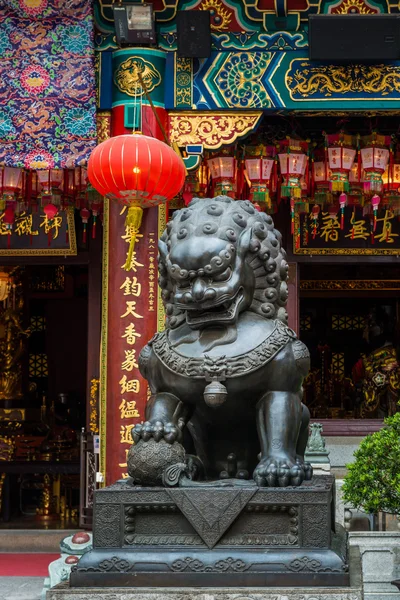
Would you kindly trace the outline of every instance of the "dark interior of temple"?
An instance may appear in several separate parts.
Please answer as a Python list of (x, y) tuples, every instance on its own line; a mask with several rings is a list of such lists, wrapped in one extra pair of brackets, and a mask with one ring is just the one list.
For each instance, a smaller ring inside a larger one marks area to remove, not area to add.
[(39, 526), (52, 520), (46, 505), (49, 495), (55, 496), (64, 522), (75, 522), (79, 502), (79, 432), (86, 422), (86, 379), (88, 303), (87, 284), (87, 267), (54, 265), (42, 266), (2, 267), (12, 283), (7, 299), (0, 303), (0, 348), (2, 364), (0, 398), (0, 456), (5, 459), (9, 458), (3, 469), (1, 513), (4, 527), (10, 522), (24, 524), (28, 521)]
[[(369, 411), (362, 404), (358, 368), (360, 359), (364, 359), (380, 347), (391, 348), (398, 348), (399, 343), (398, 326), (400, 314), (400, 304), (395, 283), (398, 278), (397, 270), (386, 265), (329, 265), (329, 279), (327, 279), (327, 266), (309, 264), (301, 264), (300, 275), (300, 336), (311, 352), (311, 371), (305, 382), (305, 401), (310, 409), (313, 418), (339, 418), (343, 419), (382, 418), (387, 415), (381, 406)], [(378, 312), (389, 324), (376, 345), (368, 338), (368, 320), (371, 314)]]

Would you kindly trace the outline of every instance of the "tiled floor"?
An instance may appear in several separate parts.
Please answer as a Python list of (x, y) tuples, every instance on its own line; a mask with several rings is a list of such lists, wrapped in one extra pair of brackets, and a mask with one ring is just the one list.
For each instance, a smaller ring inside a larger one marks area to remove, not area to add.
[(55, 530), (76, 530), (78, 526), (77, 521), (63, 521), (59, 520), (49, 521), (48, 522), (39, 520), (34, 517), (28, 516), (21, 516), (10, 521), (6, 522), (0, 520), (0, 529), (4, 530), (13, 529), (20, 529)]
[(41, 594), (43, 588), (44, 578), (42, 577), (0, 577), (0, 600), (40, 600)]

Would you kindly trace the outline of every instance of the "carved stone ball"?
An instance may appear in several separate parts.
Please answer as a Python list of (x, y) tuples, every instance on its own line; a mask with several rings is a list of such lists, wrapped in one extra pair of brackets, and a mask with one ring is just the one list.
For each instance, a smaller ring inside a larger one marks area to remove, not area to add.
[(146, 441), (141, 440), (135, 445), (131, 446), (128, 453), (128, 472), (136, 484), (147, 486), (153, 486), (162, 485), (162, 477), (165, 469), (169, 466), (179, 463), (185, 462), (185, 451), (182, 445), (177, 442), (170, 444), (163, 440), (157, 442), (153, 439)]

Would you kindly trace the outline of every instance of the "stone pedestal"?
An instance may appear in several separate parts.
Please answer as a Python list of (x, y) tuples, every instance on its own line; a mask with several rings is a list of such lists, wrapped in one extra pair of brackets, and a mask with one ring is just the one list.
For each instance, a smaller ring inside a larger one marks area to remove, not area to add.
[(321, 475), (299, 487), (283, 488), (259, 488), (250, 482), (241, 487), (222, 487), (202, 486), (179, 488), (139, 488), (126, 479), (95, 493), (93, 550), (83, 556), (71, 573), (70, 587), (144, 587), (150, 585), (160, 587), (194, 586), (231, 588), (261, 586), (349, 586), (346, 534), (342, 528), (333, 531), (333, 477)]

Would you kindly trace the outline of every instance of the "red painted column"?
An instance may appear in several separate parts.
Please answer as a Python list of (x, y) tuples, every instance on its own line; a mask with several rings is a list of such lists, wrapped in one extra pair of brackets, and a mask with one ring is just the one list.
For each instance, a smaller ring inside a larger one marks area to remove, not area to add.
[[(148, 389), (147, 382), (141, 377), (138, 367), (138, 357), (142, 348), (158, 329), (163, 327), (163, 313), (157, 286), (157, 240), (165, 226), (165, 208), (145, 209), (129, 272), (123, 269), (129, 244), (129, 231), (125, 225), (125, 216), (120, 205), (112, 201), (109, 204), (104, 261), (107, 276), (104, 287), (108, 296), (104, 303), (106, 310), (106, 353), (103, 348), (106, 377), (103, 386), (101, 429), (101, 467), (107, 485), (127, 476), (126, 454), (132, 444), (131, 431), (135, 424), (144, 420)], [(157, 50), (133, 48), (116, 52), (114, 81), (118, 80), (118, 74), (130, 60), (144, 61), (153, 65), (153, 71), (159, 74), (162, 82), (164, 74), (162, 70), (163, 53)], [(137, 99), (141, 90), (136, 89), (135, 99), (118, 88), (115, 93), (116, 102), (112, 109), (111, 136), (133, 133), (126, 112)], [(164, 140), (162, 131), (158, 125), (151, 108), (142, 93), (140, 104), (141, 121), (140, 128), (143, 134)], [(162, 123), (166, 123), (167, 114), (164, 107), (157, 105), (156, 109)], [(146, 83), (151, 89), (151, 81)]]

